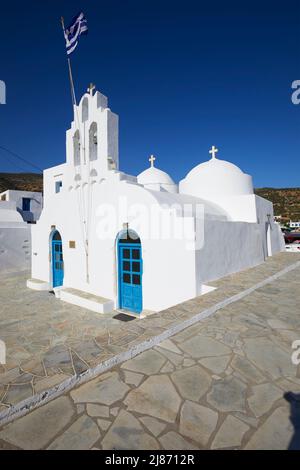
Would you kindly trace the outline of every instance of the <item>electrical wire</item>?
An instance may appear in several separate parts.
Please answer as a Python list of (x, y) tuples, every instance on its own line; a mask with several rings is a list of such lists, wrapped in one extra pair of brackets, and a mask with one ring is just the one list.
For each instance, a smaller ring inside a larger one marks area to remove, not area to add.
[(34, 164), (30, 162), (24, 158), (14, 152), (13, 152), (5, 147), (0, 145), (0, 149), (6, 152), (24, 163), (33, 168), (34, 168), (40, 172), (38, 173), (43, 173), (43, 170)]

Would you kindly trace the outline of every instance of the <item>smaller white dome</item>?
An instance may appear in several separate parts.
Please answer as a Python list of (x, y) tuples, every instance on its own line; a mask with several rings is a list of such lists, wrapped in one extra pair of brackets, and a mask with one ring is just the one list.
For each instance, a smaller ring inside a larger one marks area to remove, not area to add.
[(145, 170), (137, 176), (138, 182), (138, 183), (142, 185), (155, 184), (168, 184), (173, 185), (175, 184), (171, 177), (165, 172), (159, 169), (154, 167), (151, 167)]
[(0, 210), (0, 222), (24, 222), (22, 217), (20, 213), (15, 209), (7, 208), (5, 208), (5, 205), (3, 208), (1, 207), (2, 203), (1, 201)]
[(174, 193), (178, 192), (177, 186), (169, 175), (165, 172), (155, 167), (154, 166), (155, 157), (152, 155), (149, 159), (151, 166), (138, 175), (137, 178), (138, 184), (143, 185), (147, 189), (158, 191), (162, 191)]

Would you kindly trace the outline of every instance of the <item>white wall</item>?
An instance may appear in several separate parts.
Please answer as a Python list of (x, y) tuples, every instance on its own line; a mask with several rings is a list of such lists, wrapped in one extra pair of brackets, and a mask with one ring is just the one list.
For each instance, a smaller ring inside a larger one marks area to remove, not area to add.
[(264, 258), (260, 234), (260, 230), (257, 224), (253, 224), (242, 222), (236, 222), (216, 221), (206, 220), (204, 228), (204, 247), (196, 252), (197, 279), (198, 287), (203, 283), (218, 279), (229, 274), (243, 270), (263, 262)]
[(31, 248), (31, 238), (30, 225), (24, 222), (8, 223), (0, 222), (0, 271), (11, 270), (21, 270), (30, 268)]
[(0, 201), (0, 271), (13, 270), (21, 270), (30, 268), (31, 252), (31, 225), (24, 222), (20, 212), (17, 211), (16, 205), (18, 201), (18, 191), (6, 191), (7, 199), (6, 201)]
[[(46, 205), (38, 223), (32, 227), (32, 277), (51, 283), (51, 267), (49, 259), (49, 238), (51, 231), (51, 226), (55, 226), (61, 235), (63, 244), (63, 253), (65, 270), (64, 275), (64, 286), (71, 287), (111, 299), (118, 303), (116, 244), (116, 238), (118, 233), (124, 229), (123, 224), (128, 222), (130, 228), (137, 231), (141, 239), (144, 266), (143, 283), (143, 301), (144, 309), (157, 310), (173, 305), (196, 295), (195, 254), (193, 250), (186, 251), (186, 240), (148, 240), (147, 227), (141, 227), (135, 219), (134, 215), (122, 216), (122, 210), (118, 206), (120, 197), (126, 196), (127, 203), (130, 207), (138, 202), (149, 206), (153, 204), (157, 206), (157, 202), (150, 192), (137, 185), (111, 181), (93, 184), (93, 208), (90, 219), (89, 240), (89, 284), (86, 278), (86, 261), (82, 228), (80, 222), (78, 200), (78, 190), (65, 190), (55, 195), (55, 199), (52, 204)], [(116, 227), (107, 239), (99, 239), (99, 225), (104, 218), (96, 211), (103, 202), (110, 204), (117, 208), (116, 213)], [(76, 249), (68, 248), (71, 240), (76, 242)], [(167, 212), (163, 217), (171, 217)]]
[(279, 225), (274, 221), (273, 204), (269, 201), (259, 196), (255, 195), (255, 200), (257, 215), (257, 221), (259, 225), (260, 230), (263, 249), (265, 259), (269, 256), (271, 256), (280, 251), (285, 251), (285, 247), (284, 238)]
[(257, 218), (255, 198), (254, 194), (247, 195), (231, 196), (231, 197), (219, 195), (214, 198), (213, 201), (225, 210), (229, 216), (231, 221), (240, 221), (253, 223), (257, 223)]

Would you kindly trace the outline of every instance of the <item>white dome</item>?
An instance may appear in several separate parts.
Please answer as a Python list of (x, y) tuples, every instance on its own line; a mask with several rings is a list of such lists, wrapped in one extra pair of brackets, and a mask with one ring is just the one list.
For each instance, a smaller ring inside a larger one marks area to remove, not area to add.
[(3, 208), (1, 207), (2, 203), (1, 201), (0, 210), (0, 222), (23, 222), (23, 219), (20, 213), (15, 209), (7, 208)]
[(137, 176), (138, 185), (139, 184), (143, 185), (145, 188), (153, 190), (170, 192), (174, 193), (178, 191), (177, 186), (169, 175), (165, 172), (153, 166), (152, 166), (141, 173)]
[(165, 172), (155, 167), (150, 167), (141, 173), (137, 176), (138, 182), (138, 183), (143, 185), (152, 184), (168, 184), (173, 185), (175, 184), (171, 177)]
[(212, 158), (211, 160), (205, 162), (198, 165), (189, 172), (186, 177), (187, 178), (196, 176), (203, 172), (209, 173), (218, 171), (227, 172), (231, 172), (239, 174), (243, 174), (242, 170), (238, 167), (232, 163), (222, 160), (216, 158)]
[(192, 195), (206, 199), (214, 199), (215, 197), (230, 196), (234, 196), (248, 194), (253, 194), (253, 186), (251, 176), (242, 172), (242, 170), (235, 165), (229, 162), (215, 158), (211, 158), (213, 159), (198, 165), (187, 174), (186, 178), (180, 182), (180, 192), (186, 194)]

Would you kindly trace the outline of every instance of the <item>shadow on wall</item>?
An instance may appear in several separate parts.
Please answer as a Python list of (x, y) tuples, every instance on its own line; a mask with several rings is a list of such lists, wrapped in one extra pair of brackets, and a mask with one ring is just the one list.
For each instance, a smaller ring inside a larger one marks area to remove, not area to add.
[(17, 208), (17, 210), (20, 214), (25, 222), (32, 223), (34, 223), (35, 219), (34, 218), (34, 214), (30, 211), (24, 211), (19, 208)]
[(288, 450), (300, 450), (300, 395), (292, 392), (288, 392), (284, 394), (284, 398), (289, 402), (290, 406), (290, 420), (294, 427), (294, 433), (289, 445)]

